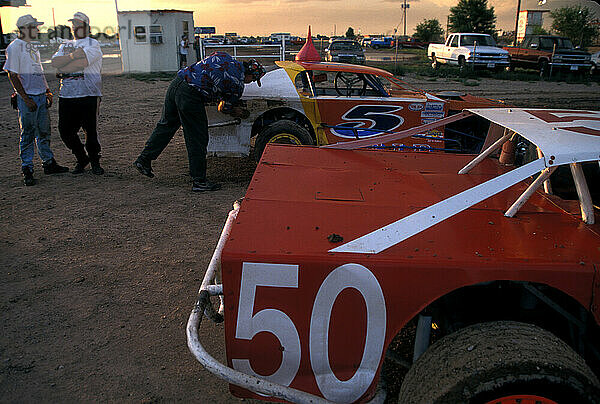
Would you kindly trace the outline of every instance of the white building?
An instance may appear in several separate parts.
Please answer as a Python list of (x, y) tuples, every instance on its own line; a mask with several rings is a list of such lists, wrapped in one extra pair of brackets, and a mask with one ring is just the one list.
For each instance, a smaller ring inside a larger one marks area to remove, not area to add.
[(146, 10), (144, 11), (118, 11), (118, 17), (121, 53), (124, 72), (144, 72), (177, 71), (179, 67), (179, 55), (178, 50), (182, 35), (186, 34), (190, 40), (190, 45), (188, 49), (187, 64), (189, 65), (196, 62), (196, 53), (193, 48), (194, 28), (193, 11), (171, 10)]

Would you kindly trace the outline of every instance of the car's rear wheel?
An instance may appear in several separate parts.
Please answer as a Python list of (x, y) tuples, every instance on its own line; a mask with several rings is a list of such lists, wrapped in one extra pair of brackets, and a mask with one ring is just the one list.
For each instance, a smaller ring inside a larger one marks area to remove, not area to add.
[(267, 144), (271, 143), (301, 145), (313, 145), (314, 143), (308, 131), (303, 127), (295, 122), (288, 120), (279, 120), (267, 126), (260, 131), (256, 139), (254, 149), (254, 158), (258, 161), (262, 155)]
[(542, 77), (542, 78), (548, 74), (549, 65), (547, 60), (545, 59), (543, 59), (538, 62), (538, 66), (540, 77)]
[(435, 54), (433, 54), (432, 57), (432, 68), (436, 70), (439, 69), (440, 65)]
[(581, 357), (563, 341), (549, 332), (534, 325), (507, 321), (499, 321), (473, 325), (446, 336), (430, 347), (415, 363), (404, 378), (398, 402), (411, 403), (512, 403), (535, 397), (542, 403), (597, 403), (600, 399), (600, 386), (597, 378)]

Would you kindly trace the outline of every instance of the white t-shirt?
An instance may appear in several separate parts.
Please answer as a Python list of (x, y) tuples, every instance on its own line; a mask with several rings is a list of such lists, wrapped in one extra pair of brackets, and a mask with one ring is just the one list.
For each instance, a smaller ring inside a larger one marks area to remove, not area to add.
[(45, 93), (48, 86), (44, 74), (39, 51), (34, 44), (18, 39), (16, 39), (9, 44), (6, 50), (6, 60), (3, 70), (15, 73), (19, 75), (25, 92), (30, 95), (37, 95)]
[(61, 79), (60, 93), (59, 96), (63, 98), (78, 98), (92, 96), (102, 96), (101, 88), (102, 88), (101, 76), (102, 62), (102, 52), (99, 44), (97, 40), (88, 37), (81, 39), (65, 41), (59, 48), (53, 57), (69, 55), (78, 48), (82, 48), (86, 55), (88, 64), (81, 72), (68, 73), (66, 77)]
[(183, 39), (180, 43), (180, 54), (185, 55), (189, 54), (188, 53), (188, 49), (186, 45), (186, 41), (184, 40)]

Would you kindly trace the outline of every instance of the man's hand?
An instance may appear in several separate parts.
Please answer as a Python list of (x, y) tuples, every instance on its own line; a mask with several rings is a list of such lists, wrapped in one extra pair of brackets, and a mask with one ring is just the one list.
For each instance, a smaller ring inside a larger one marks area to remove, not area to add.
[(241, 107), (233, 107), (230, 113), (231, 116), (237, 118), (246, 119), (250, 116), (250, 112), (246, 109)]
[(35, 112), (36, 111), (38, 107), (36, 103), (31, 98), (27, 97), (23, 99), (26, 105), (31, 112)]
[(50, 108), (53, 104), (53, 94), (52, 94), (49, 89), (46, 93), (46, 104), (47, 108)]

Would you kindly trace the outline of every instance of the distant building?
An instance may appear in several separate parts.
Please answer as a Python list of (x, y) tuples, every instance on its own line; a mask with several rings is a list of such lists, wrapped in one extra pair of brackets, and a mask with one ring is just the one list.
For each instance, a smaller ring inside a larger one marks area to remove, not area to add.
[(180, 10), (148, 10), (144, 11), (118, 11), (120, 45), (124, 72), (146, 72), (177, 71), (179, 67), (179, 47), (182, 35), (187, 34), (190, 41), (187, 60), (189, 66), (196, 61), (196, 54), (192, 46), (194, 37), (194, 31), (193, 12)]
[(272, 33), (270, 36), (270, 40), (273, 42), (281, 43), (284, 41), (289, 42), (291, 39), (291, 34), (289, 33)]

